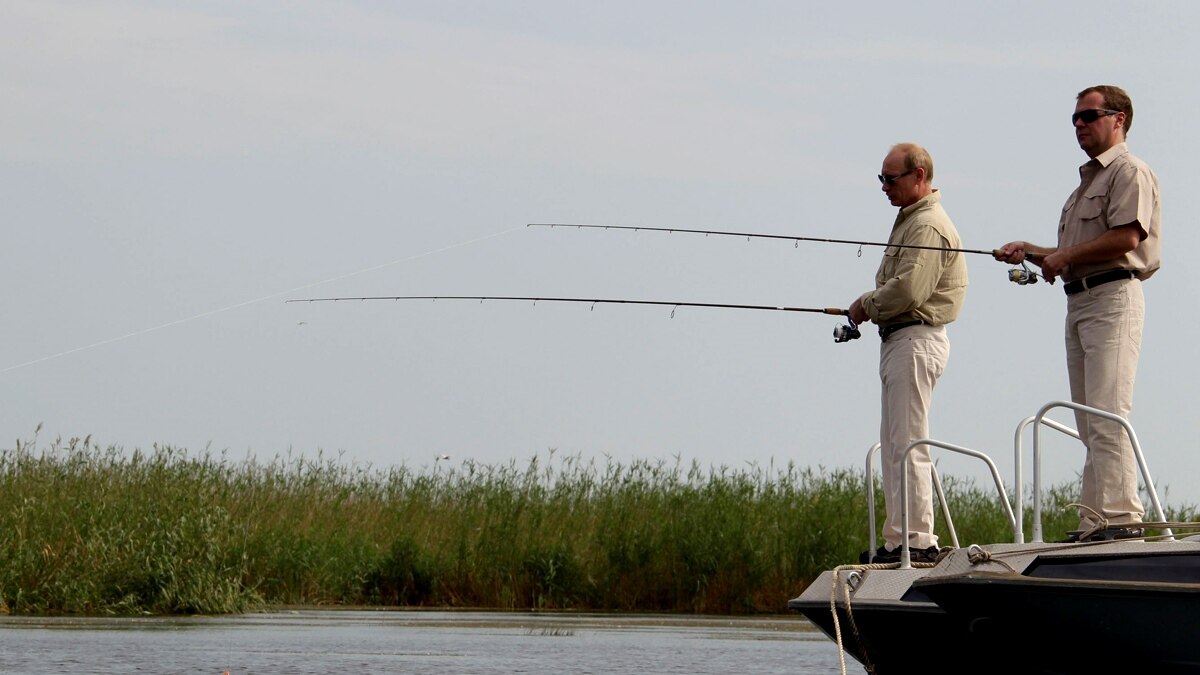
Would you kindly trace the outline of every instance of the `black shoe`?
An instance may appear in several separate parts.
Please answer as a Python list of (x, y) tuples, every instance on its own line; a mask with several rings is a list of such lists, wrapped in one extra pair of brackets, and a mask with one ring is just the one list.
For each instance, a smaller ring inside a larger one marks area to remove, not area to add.
[(919, 549), (911, 551), (909, 560), (913, 563), (936, 563), (939, 557), (940, 551), (938, 547), (932, 546), (925, 549)]
[(1085, 539), (1079, 539), (1087, 530), (1068, 531), (1066, 539), (1056, 541), (1055, 543), (1077, 543), (1081, 541), (1091, 542), (1127, 539), (1139, 539), (1144, 537), (1144, 529), (1140, 527), (1109, 527), (1092, 532)]
[[(882, 546), (876, 550), (874, 560), (869, 560), (869, 551), (862, 552), (859, 557), (860, 564), (891, 564), (900, 562), (902, 549), (899, 547), (893, 551), (889, 551), (886, 547)], [(910, 563), (932, 563), (937, 561), (940, 549), (932, 546), (925, 549), (912, 549), (910, 553)]]
[(859, 564), (871, 564), (873, 563), (886, 564), (899, 561), (899, 554), (890, 552), (882, 545), (874, 552), (874, 560), (870, 551), (864, 551), (860, 553), (859, 560)]

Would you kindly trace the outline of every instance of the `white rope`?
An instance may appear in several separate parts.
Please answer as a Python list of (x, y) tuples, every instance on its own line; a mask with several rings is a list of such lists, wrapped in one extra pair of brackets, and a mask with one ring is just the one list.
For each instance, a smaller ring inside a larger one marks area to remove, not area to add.
[[(831, 613), (835, 631), (835, 636), (842, 675), (847, 675), (844, 648), (841, 633), (840, 622), (838, 618), (837, 607), (837, 591), (840, 581), (840, 572), (843, 566), (839, 566), (834, 568), (832, 575), (830, 602)], [(847, 612), (849, 612), (849, 600), (848, 585), (847, 583), (846, 600)]]
[[(851, 609), (851, 600), (849, 583), (841, 581), (840, 573), (843, 569), (856, 570), (864, 572), (871, 570), (897, 569), (901, 563), (891, 563), (855, 564), (838, 566), (833, 569), (830, 600), (831, 612), (842, 675), (846, 675), (845, 649), (843, 644), (840, 623), (837, 610), (837, 590), (840, 585), (843, 590), (846, 613), (851, 625), (851, 629), (860, 648), (860, 659), (868, 673), (875, 673), (874, 666), (867, 653), (853, 616)], [(920, 566), (932, 568), (933, 564), (920, 564)]]

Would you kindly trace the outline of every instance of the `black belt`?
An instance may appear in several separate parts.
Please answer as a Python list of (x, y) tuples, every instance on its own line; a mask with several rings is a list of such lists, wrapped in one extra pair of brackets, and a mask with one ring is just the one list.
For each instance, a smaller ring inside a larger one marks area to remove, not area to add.
[(926, 324), (925, 320), (913, 320), (880, 327), (878, 330), (881, 341), (886, 341), (891, 334), (901, 329), (913, 326)]
[(1124, 269), (1116, 269), (1095, 274), (1080, 280), (1072, 281), (1065, 283), (1064, 290), (1067, 295), (1073, 295), (1096, 286), (1114, 281), (1129, 279), (1135, 277), (1135, 271)]

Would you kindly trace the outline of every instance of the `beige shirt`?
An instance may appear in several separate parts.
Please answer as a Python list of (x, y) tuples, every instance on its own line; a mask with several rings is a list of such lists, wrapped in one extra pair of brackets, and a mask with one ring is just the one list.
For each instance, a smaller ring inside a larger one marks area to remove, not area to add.
[(862, 295), (859, 302), (873, 322), (881, 327), (919, 319), (937, 327), (954, 321), (960, 312), (968, 283), (967, 266), (962, 252), (891, 246), (896, 244), (937, 248), (961, 248), (961, 241), (954, 225), (940, 204), (940, 193), (936, 191), (899, 211), (876, 276), (876, 290)]
[(1073, 281), (1101, 272), (1116, 269), (1132, 269), (1140, 280), (1146, 280), (1160, 268), (1160, 204), (1158, 178), (1147, 164), (1130, 153), (1126, 143), (1120, 143), (1080, 167), (1080, 186), (1070, 195), (1063, 209), (1059, 225), (1058, 248), (1065, 248), (1095, 239), (1111, 228), (1136, 223), (1141, 231), (1141, 242), (1134, 250), (1115, 260), (1070, 265), (1063, 273), (1064, 280)]

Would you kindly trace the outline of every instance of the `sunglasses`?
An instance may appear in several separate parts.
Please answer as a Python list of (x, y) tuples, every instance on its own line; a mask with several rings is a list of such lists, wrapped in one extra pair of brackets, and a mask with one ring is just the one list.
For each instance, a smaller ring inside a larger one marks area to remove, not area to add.
[(1071, 116), (1072, 126), (1080, 121), (1086, 124), (1090, 124), (1100, 118), (1117, 114), (1122, 111), (1107, 109), (1086, 109), (1075, 113)]
[(878, 175), (878, 178), (882, 185), (892, 186), (902, 178), (912, 173), (916, 169), (911, 169), (903, 173), (893, 176), (882, 174)]

